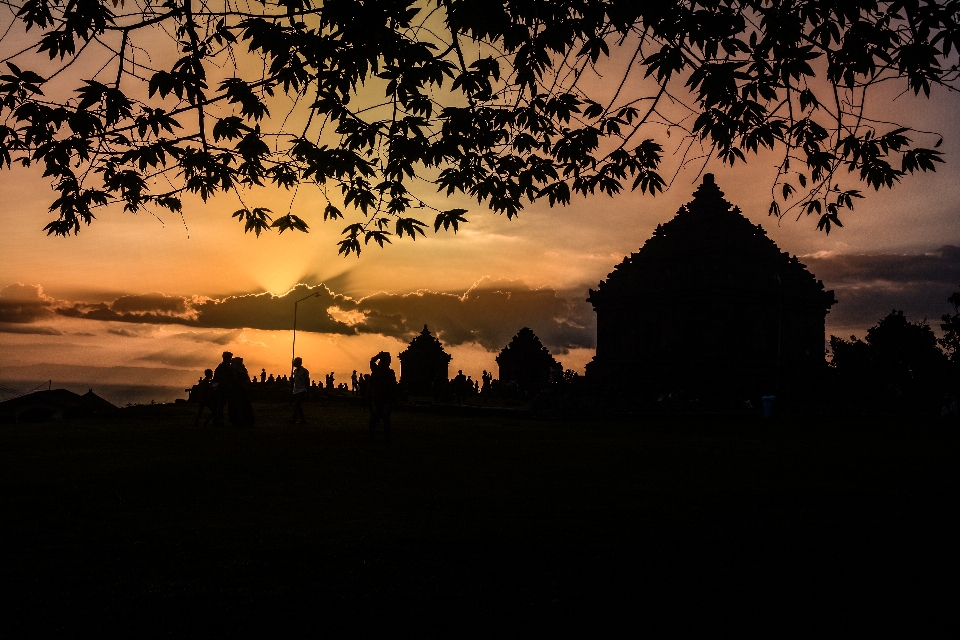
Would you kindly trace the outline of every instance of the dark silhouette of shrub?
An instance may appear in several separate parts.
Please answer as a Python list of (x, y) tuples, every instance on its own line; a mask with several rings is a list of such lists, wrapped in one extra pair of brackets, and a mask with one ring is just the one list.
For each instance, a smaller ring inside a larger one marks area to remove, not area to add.
[(910, 322), (901, 311), (894, 310), (868, 330), (864, 341), (852, 336), (849, 342), (832, 335), (830, 341), (833, 352), (832, 366), (838, 374), (839, 381), (849, 390), (875, 398), (900, 399), (909, 404), (933, 405), (946, 388), (947, 356), (939, 349), (936, 335), (926, 322)]

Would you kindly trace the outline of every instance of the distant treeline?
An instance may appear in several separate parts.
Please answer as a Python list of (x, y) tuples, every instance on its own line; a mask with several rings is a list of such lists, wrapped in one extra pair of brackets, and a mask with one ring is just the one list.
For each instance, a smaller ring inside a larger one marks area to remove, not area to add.
[(953, 307), (953, 313), (942, 316), (940, 326), (945, 334), (939, 340), (926, 320), (910, 321), (902, 311), (894, 310), (866, 332), (864, 340), (852, 335), (849, 340), (834, 336), (829, 337), (832, 357), (829, 367), (834, 389), (848, 395), (850, 401), (872, 402), (881, 401), (888, 404), (916, 405), (930, 406), (942, 399), (946, 402), (955, 402), (960, 378), (960, 290), (949, 296), (948, 301)]

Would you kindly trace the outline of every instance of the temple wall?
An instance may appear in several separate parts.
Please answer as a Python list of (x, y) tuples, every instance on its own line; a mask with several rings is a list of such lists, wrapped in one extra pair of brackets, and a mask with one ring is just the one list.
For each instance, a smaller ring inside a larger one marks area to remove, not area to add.
[(825, 367), (823, 310), (785, 301), (781, 312), (779, 300), (765, 296), (727, 295), (722, 291), (710, 296), (673, 296), (663, 301), (646, 297), (598, 306), (598, 338), (596, 359), (588, 374), (606, 386), (628, 386), (654, 394), (678, 388), (729, 393), (772, 393), (774, 386), (794, 385)]

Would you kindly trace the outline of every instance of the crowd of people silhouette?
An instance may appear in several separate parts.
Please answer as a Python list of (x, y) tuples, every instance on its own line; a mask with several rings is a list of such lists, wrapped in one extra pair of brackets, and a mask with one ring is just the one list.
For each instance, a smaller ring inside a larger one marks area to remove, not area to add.
[(204, 422), (205, 427), (212, 421), (216, 427), (224, 424), (224, 409), (226, 409), (229, 422), (237, 426), (254, 426), (255, 418), (248, 392), (251, 379), (241, 357), (235, 357), (232, 352), (226, 351), (222, 355), (222, 361), (214, 370), (206, 369), (203, 376), (191, 391), (191, 400), (195, 397), (199, 405), (194, 425), (198, 426), (205, 410), (210, 410)]
[[(426, 326), (400, 355), (402, 378), (391, 369), (392, 355), (382, 350), (370, 359), (369, 373), (350, 372), (349, 383), (336, 381), (336, 372), (325, 373), (322, 381), (312, 380), (300, 357), (294, 358), (290, 374), (268, 374), (265, 368), (251, 377), (242, 358), (226, 350), (218, 367), (207, 370), (190, 391), (190, 401), (198, 403), (195, 425), (224, 425), (224, 417), (235, 426), (254, 426), (255, 420), (252, 402), (290, 400), (293, 406), (292, 423), (306, 423), (303, 401), (315, 397), (359, 397), (362, 409), (370, 411), (370, 436), (381, 423), (386, 440), (390, 439), (391, 414), (398, 402), (450, 404), (485, 405), (492, 399), (505, 406), (518, 406), (524, 401), (534, 407), (559, 409), (618, 405), (634, 412), (642, 405), (657, 412), (705, 408), (758, 412), (762, 406), (765, 419), (784, 410), (781, 395), (761, 394), (714, 385), (708, 389), (680, 384), (641, 387), (625, 385), (629, 378), (613, 380), (589, 372), (584, 377), (558, 363), (530, 328), (522, 328), (496, 358), (501, 380), (485, 369), (477, 381), (461, 369), (451, 378), (447, 370), (451, 357)], [(797, 406), (882, 408), (886, 411), (935, 411), (943, 421), (954, 422), (959, 418), (956, 368), (960, 359), (960, 291), (949, 298), (956, 311), (943, 317), (944, 338), (938, 338), (926, 322), (912, 322), (896, 309), (868, 330), (864, 339), (830, 337), (831, 363), (824, 362), (799, 385), (782, 384), (784, 395)], [(735, 378), (739, 370), (731, 363), (728, 377)], [(693, 371), (688, 382), (697, 383), (697, 372)]]
[(239, 427), (254, 426), (255, 420), (250, 395), (259, 397), (262, 390), (275, 391), (288, 389), (292, 395), (293, 413), (289, 421), (294, 424), (305, 424), (307, 420), (303, 410), (303, 403), (310, 391), (361, 397), (363, 408), (371, 411), (370, 428), (373, 439), (375, 425), (382, 423), (386, 439), (389, 440), (391, 411), (397, 395), (397, 377), (391, 366), (391, 354), (382, 351), (370, 360), (370, 374), (363, 374), (353, 369), (349, 383), (336, 383), (335, 372), (325, 373), (323, 383), (311, 379), (301, 357), (293, 358), (291, 375), (267, 373), (264, 367), (258, 375), (250, 376), (241, 358), (226, 350), (222, 355), (222, 362), (214, 369), (206, 369), (202, 378), (189, 391), (190, 401), (199, 404), (194, 424), (199, 427), (203, 419), (203, 426), (224, 426), (224, 412), (229, 423)]
[[(301, 357), (294, 358), (290, 375), (269, 373), (263, 367), (258, 375), (249, 375), (242, 358), (228, 351), (222, 354), (222, 362), (214, 369), (206, 369), (202, 378), (189, 390), (190, 401), (198, 404), (194, 426), (223, 426), (224, 420), (237, 427), (254, 426), (255, 418), (251, 401), (274, 400), (284, 397), (291, 399), (293, 411), (289, 422), (304, 425), (307, 421), (303, 406), (304, 400), (314, 397), (359, 397), (362, 409), (370, 411), (370, 438), (374, 438), (377, 426), (382, 424), (385, 440), (390, 440), (391, 414), (396, 403), (410, 394), (398, 380), (396, 372), (391, 368), (392, 356), (383, 350), (370, 359), (370, 373), (351, 372), (348, 382), (337, 382), (335, 371), (324, 374), (323, 381), (312, 379)], [(523, 397), (517, 383), (497, 381), (491, 372), (484, 370), (479, 381), (459, 370), (451, 379), (439, 374), (429, 390), (435, 403), (467, 405), (475, 403), (478, 398), (483, 405), (492, 397), (513, 399)]]

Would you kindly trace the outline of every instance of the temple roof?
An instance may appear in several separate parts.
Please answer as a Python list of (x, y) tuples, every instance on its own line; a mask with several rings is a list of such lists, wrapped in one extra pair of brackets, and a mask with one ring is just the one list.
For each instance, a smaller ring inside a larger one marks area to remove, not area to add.
[(638, 251), (626, 257), (590, 295), (588, 299), (592, 303), (653, 293), (682, 293), (693, 289), (702, 290), (716, 289), (750, 291), (780, 291), (793, 300), (803, 299), (826, 309), (835, 302), (832, 291), (825, 291), (822, 283), (794, 256), (782, 251), (760, 226), (750, 222), (737, 207), (728, 202), (710, 174), (705, 174), (702, 183), (696, 191), (692, 201), (681, 207), (673, 219), (657, 227), (654, 233)]
[(424, 356), (439, 357), (444, 357), (448, 361), (453, 357), (445, 352), (442, 345), (438, 339), (432, 335), (425, 323), (422, 333), (413, 338), (407, 349), (400, 353), (399, 357), (402, 361), (407, 354), (414, 354)]

